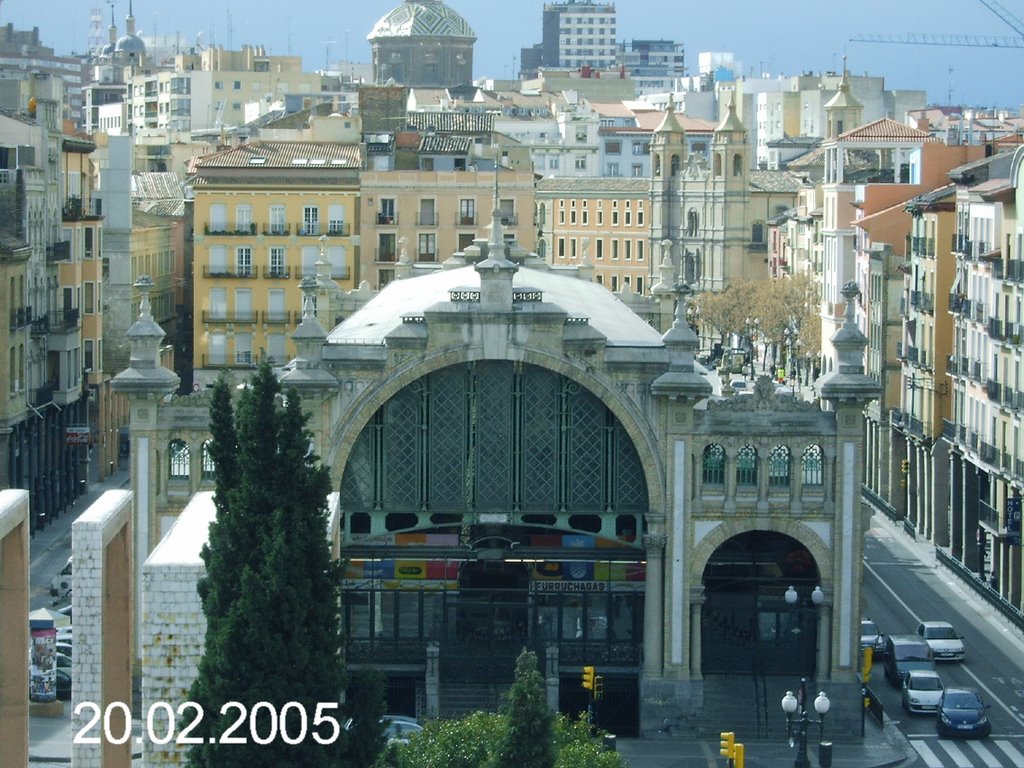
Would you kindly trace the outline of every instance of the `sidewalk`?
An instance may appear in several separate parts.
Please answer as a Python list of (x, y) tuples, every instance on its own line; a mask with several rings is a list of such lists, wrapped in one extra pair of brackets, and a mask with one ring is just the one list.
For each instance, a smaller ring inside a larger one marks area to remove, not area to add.
[[(725, 760), (719, 756), (719, 742), (696, 742), (682, 738), (659, 739), (618, 739), (617, 751), (626, 759), (630, 768), (704, 768), (723, 765)], [(916, 759), (916, 754), (903, 735), (886, 716), (884, 726), (880, 726), (872, 720), (867, 721), (864, 740), (851, 742), (838, 742), (833, 745), (832, 768), (890, 768), (910, 763)], [(796, 748), (790, 748), (784, 733), (780, 733), (779, 738), (771, 740), (746, 740), (737, 735), (737, 741), (744, 744), (745, 768), (789, 768), (796, 760)], [(809, 765), (818, 766), (817, 742), (808, 742)]]

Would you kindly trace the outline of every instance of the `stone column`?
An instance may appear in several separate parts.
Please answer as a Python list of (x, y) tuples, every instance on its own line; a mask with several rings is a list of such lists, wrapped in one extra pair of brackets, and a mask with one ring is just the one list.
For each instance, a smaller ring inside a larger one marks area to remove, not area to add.
[(560, 683), (559, 670), (559, 647), (557, 643), (548, 643), (546, 646), (545, 681), (546, 685), (546, 698), (549, 708), (554, 712), (558, 712), (559, 702)]
[(643, 676), (656, 677), (661, 675), (663, 668), (664, 616), (664, 554), (667, 538), (664, 534), (649, 534), (642, 537), (647, 555), (647, 564), (645, 588), (644, 630), (643, 647), (644, 653), (643, 666)]
[(689, 656), (690, 676), (692, 680), (702, 680), (702, 609), (705, 599), (703, 586), (696, 586), (691, 589), (690, 598), (690, 652)]
[(819, 681), (831, 680), (832, 662), (832, 629), (831, 625), (832, 603), (826, 599), (820, 605), (818, 609), (818, 628), (816, 660), (817, 677)]

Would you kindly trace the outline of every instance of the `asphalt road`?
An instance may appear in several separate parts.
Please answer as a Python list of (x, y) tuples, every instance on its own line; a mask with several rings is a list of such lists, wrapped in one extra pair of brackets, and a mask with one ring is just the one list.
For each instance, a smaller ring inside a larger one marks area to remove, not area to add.
[(964, 638), (965, 662), (939, 662), (937, 669), (945, 685), (977, 688), (990, 706), (991, 738), (968, 742), (937, 739), (934, 715), (909, 715), (902, 709), (899, 691), (885, 680), (881, 661), (874, 664), (871, 687), (883, 702), (886, 713), (896, 721), (920, 757), (914, 765), (929, 768), (975, 768), (1019, 768), (1024, 765), (1024, 638), (1019, 631), (999, 616), (986, 602), (961, 585), (959, 579), (944, 568), (935, 566), (934, 547), (913, 541), (885, 517), (875, 515), (865, 542), (864, 616), (873, 619), (884, 634), (913, 633), (921, 620), (948, 620)]

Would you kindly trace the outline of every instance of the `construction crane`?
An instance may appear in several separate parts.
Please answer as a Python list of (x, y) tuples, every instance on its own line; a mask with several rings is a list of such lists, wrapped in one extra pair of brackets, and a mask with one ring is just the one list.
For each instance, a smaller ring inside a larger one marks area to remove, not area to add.
[(853, 42), (958, 46), (1004, 48), (1024, 48), (1024, 23), (995, 0), (977, 0), (1015, 32), (1018, 37), (996, 37), (976, 35), (933, 34), (911, 33), (904, 35), (859, 35), (849, 38)]

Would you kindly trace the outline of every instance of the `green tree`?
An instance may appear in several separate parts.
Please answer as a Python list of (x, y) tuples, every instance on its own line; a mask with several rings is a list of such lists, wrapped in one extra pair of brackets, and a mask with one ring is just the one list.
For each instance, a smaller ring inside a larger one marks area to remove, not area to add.
[(553, 768), (555, 761), (553, 742), (553, 726), (554, 716), (547, 703), (544, 680), (537, 668), (536, 654), (524, 648), (517, 660), (514, 681), (507, 697), (508, 728), (498, 753), (497, 768), (521, 768), (526, 765), (535, 768)]
[[(189, 753), (189, 764), (198, 768), (257, 768), (286, 765), (325, 768), (344, 765), (345, 734), (337, 706), (345, 681), (338, 607), (340, 574), (326, 538), (326, 499), (330, 486), (329, 476), (310, 448), (310, 437), (298, 392), (290, 391), (282, 400), (280, 387), (269, 366), (264, 364), (239, 395), (236, 411), (232, 412), (230, 387), (224, 378), (215, 384), (211, 409), (211, 454), (215, 470), (217, 515), (202, 553), (207, 573), (198, 586), (207, 622), (205, 651), (189, 698), (201, 705), (206, 716), (192, 734), (202, 740)], [(236, 709), (221, 710), (228, 701), (244, 705), (248, 719), (233, 735), (245, 739), (244, 745), (215, 743), (239, 715)], [(305, 709), (308, 731), (299, 739), (302, 720), (292, 701)], [(312, 725), (318, 714), (338, 721), (338, 729), (329, 722)], [(267, 740), (277, 725), (277, 738), (259, 745), (255, 737)], [(314, 731), (330, 744), (320, 744), (312, 735)], [(299, 743), (287, 744), (283, 733)]]
[(384, 727), (379, 720), (385, 712), (385, 677), (376, 667), (359, 671), (355, 678), (353, 695), (348, 709), (352, 719), (352, 725), (349, 731), (348, 755), (351, 768), (371, 768), (385, 747)]

